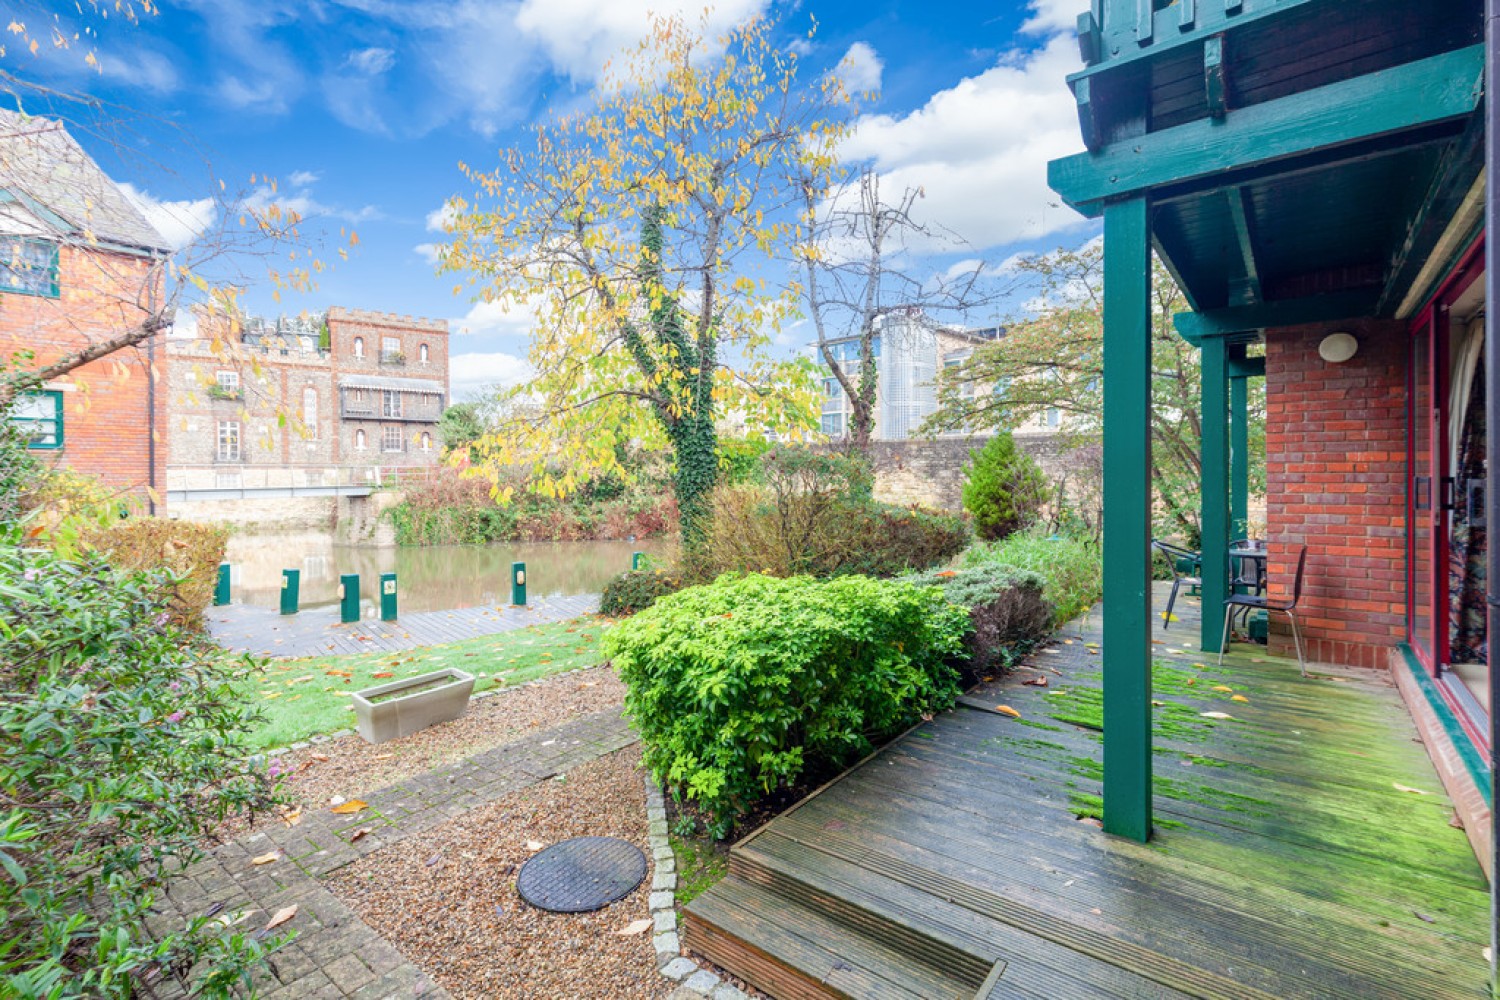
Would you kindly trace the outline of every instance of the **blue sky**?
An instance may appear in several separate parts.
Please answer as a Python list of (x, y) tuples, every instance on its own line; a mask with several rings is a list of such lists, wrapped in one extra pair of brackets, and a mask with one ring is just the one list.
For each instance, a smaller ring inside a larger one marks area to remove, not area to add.
[[(525, 123), (588, 101), (604, 60), (643, 35), (648, 10), (699, 13), (702, 3), (667, 0), (169, 0), (137, 26), (108, 20), (93, 43), (103, 72), (84, 66), (87, 39), (68, 53), (12, 45), (4, 65), (18, 75), (68, 90), (82, 90), (123, 108), (124, 125), (105, 136), (79, 135), (113, 177), (130, 185), (168, 236), (187, 239), (204, 216), (213, 177), (245, 189), (252, 175), (277, 177), (281, 199), (306, 212), (309, 235), (327, 234), (329, 261), (341, 226), (357, 229), (361, 245), (311, 292), (274, 304), (266, 287), (252, 287), (248, 302), (267, 313), (340, 305), (452, 319), (455, 395), (521, 376), (526, 345), (524, 319), (453, 296), (454, 277), (435, 275), (425, 246), (443, 238), (431, 225), (446, 197), (466, 190), (457, 163), (491, 166)], [(721, 26), (761, 11), (780, 16), (788, 45), (816, 18), (820, 29), (804, 64), (817, 73), (842, 62), (861, 84), (879, 88), (845, 151), (850, 160), (873, 162), (888, 191), (920, 184), (924, 220), (959, 233), (969, 245), (923, 264), (941, 270), (966, 257), (1000, 262), (1015, 253), (1082, 243), (1093, 231), (1046, 191), (1045, 162), (1082, 147), (1063, 75), (1079, 65), (1070, 27), (1087, 0), (1039, 0), (1004, 4), (720, 0), (710, 17)], [(52, 22), (36, 8), (11, 8), (33, 33)], [(783, 349), (797, 348), (798, 332), (791, 330)]]

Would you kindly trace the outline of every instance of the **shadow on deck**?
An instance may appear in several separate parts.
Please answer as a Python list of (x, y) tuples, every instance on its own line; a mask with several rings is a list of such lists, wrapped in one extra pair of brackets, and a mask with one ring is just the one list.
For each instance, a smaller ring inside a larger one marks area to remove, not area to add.
[[(735, 846), (729, 877), (687, 907), (686, 944), (774, 997), (968, 998), (1177, 997), (1270, 998), (1435, 998), (1488, 996), (1488, 886), (1394, 687), (1385, 674), (1325, 668), (1301, 679), (1296, 664), (1240, 643), (1221, 669), (1195, 649), (1200, 609), (1195, 601), (1178, 607), (1179, 622), (1156, 632), (1155, 833), (1147, 846), (1115, 838), (1099, 830), (1101, 677), (1100, 614), (1071, 625), (1008, 677), (971, 691), (958, 708), (911, 731)], [(994, 711), (1002, 703), (1022, 713), (1018, 720)]]

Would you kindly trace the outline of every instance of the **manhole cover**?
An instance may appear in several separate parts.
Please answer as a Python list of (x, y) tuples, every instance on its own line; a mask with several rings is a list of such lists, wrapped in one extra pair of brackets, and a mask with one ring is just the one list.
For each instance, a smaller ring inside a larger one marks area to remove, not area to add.
[(597, 910), (626, 896), (639, 886), (645, 877), (647, 866), (645, 855), (636, 846), (618, 838), (593, 836), (569, 839), (542, 850), (523, 864), (517, 878), (517, 890), (525, 901), (543, 910), (572, 913)]

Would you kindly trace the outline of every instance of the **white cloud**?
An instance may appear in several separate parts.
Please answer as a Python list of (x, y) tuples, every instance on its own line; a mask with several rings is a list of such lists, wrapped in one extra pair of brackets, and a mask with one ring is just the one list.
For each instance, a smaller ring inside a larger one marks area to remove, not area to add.
[(442, 233), (447, 231), (448, 227), (456, 217), (457, 213), (449, 203), (445, 202), (442, 206), (429, 212), (426, 216), (425, 223), (428, 231)]
[(430, 265), (436, 267), (440, 259), (439, 250), (439, 245), (434, 243), (424, 243), (416, 245), (413, 250)]
[(912, 187), (924, 189), (920, 221), (956, 234), (978, 249), (1039, 238), (1077, 224), (1081, 219), (1047, 187), (1046, 162), (1082, 149), (1073, 100), (1063, 78), (1080, 64), (1073, 37), (1057, 34), (1034, 52), (1006, 55), (992, 68), (933, 95), (924, 106), (904, 116), (865, 115), (843, 149), (851, 159), (872, 161), (885, 191), (898, 193)]
[(244, 201), (244, 206), (252, 210), (263, 211), (274, 204), (282, 213), (294, 213), (302, 219), (333, 218), (352, 224), (383, 219), (385, 214), (376, 206), (370, 205), (354, 208), (326, 204), (318, 200), (307, 186), (298, 187), (295, 193), (273, 190), (267, 185), (262, 185), (254, 190)]
[(117, 185), (127, 199), (138, 209), (174, 250), (180, 250), (189, 245), (211, 225), (215, 216), (215, 204), (212, 198), (174, 201), (159, 199), (127, 182), (123, 182)]
[(363, 75), (372, 76), (384, 74), (395, 66), (396, 60), (394, 50), (375, 46), (350, 52), (345, 61), (345, 67)]
[(176, 310), (168, 336), (172, 338), (189, 339), (196, 339), (198, 334), (198, 320), (196, 314), (191, 307), (183, 306)]
[(723, 0), (716, 6), (705, 8), (700, 0), (522, 0), (514, 23), (540, 46), (555, 68), (578, 82), (596, 81), (605, 63), (644, 38), (650, 27), (650, 15), (679, 16), (697, 28), (701, 20), (706, 35), (713, 38), (765, 9), (769, 0)]
[(475, 303), (465, 316), (451, 321), (451, 327), (461, 334), (484, 335), (513, 335), (525, 337), (530, 335), (538, 321), (536, 307), (525, 304), (481, 301)]
[(1075, 29), (1078, 15), (1086, 11), (1089, 6), (1087, 0), (1032, 0), (1028, 5), (1032, 15), (1022, 26), (1022, 32), (1030, 34), (1045, 35), (1060, 32), (1069, 32)]
[(293, 172), (289, 177), (289, 183), (294, 187), (304, 188), (310, 186), (318, 181), (321, 177), (321, 173), (304, 170), (299, 170)]
[(874, 49), (868, 44), (862, 41), (857, 41), (850, 46), (840, 62), (836, 71), (848, 92), (855, 95), (880, 91), (884, 64)]
[(223, 78), (217, 87), (220, 98), (232, 108), (271, 114), (279, 114), (289, 109), (289, 102), (284, 91), (268, 78), (248, 83), (236, 76), (231, 75)]
[(531, 376), (531, 368), (523, 357), (503, 352), (487, 353), (468, 353), (451, 356), (449, 364), (450, 384), (453, 400), (458, 401), (477, 396), (481, 390), (491, 386), (510, 387), (525, 381)]

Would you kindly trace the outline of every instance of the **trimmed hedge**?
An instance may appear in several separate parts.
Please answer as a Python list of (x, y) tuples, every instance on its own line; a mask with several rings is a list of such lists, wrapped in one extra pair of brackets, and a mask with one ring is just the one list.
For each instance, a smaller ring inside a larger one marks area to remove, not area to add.
[(623, 617), (635, 614), (651, 606), (658, 598), (682, 589), (684, 582), (680, 575), (661, 569), (644, 569), (624, 572), (606, 584), (601, 597), (600, 614), (612, 617)]
[(165, 586), (165, 596), (174, 622), (190, 628), (201, 627), (203, 613), (212, 601), (219, 565), (223, 561), (228, 535), (227, 529), (216, 525), (156, 518), (132, 518), (108, 525), (88, 536), (87, 544), (107, 558), (115, 566), (128, 570), (150, 571), (165, 568), (174, 576)]
[(843, 765), (870, 751), (874, 742), (953, 704), (959, 691), (957, 673), (949, 661), (962, 656), (968, 613), (944, 600), (940, 589), (853, 576), (821, 581), (804, 576), (782, 579), (752, 575), (726, 577), (670, 595), (606, 633), (603, 646), (628, 688), (626, 706), (645, 748), (645, 764), (680, 797), (692, 801), (708, 819), (711, 833), (721, 838), (762, 799), (796, 784), (807, 769)]

